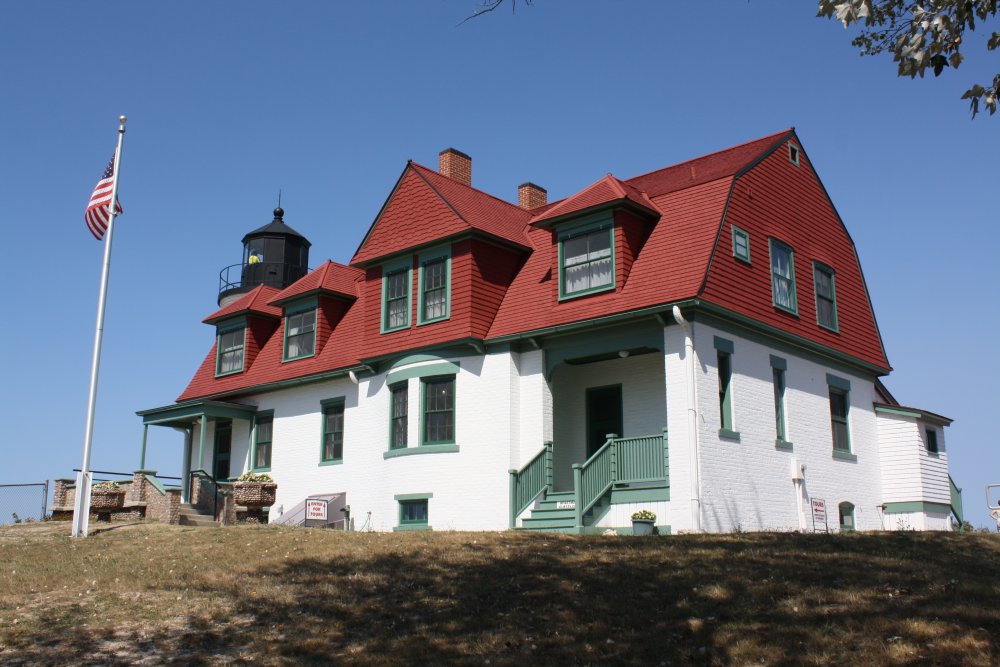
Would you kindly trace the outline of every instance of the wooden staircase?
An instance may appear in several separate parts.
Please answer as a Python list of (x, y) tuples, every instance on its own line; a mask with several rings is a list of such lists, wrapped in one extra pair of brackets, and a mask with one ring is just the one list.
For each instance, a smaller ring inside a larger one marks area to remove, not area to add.
[[(548, 493), (545, 499), (539, 501), (537, 506), (531, 510), (530, 515), (524, 518), (518, 530), (525, 530), (547, 532), (576, 533), (574, 491)], [(602, 500), (585, 512), (583, 516), (585, 528), (591, 525), (595, 516), (599, 515), (609, 503)]]
[(213, 516), (209, 510), (202, 510), (187, 503), (182, 503), (179, 507), (179, 525), (197, 527), (217, 527), (221, 525)]

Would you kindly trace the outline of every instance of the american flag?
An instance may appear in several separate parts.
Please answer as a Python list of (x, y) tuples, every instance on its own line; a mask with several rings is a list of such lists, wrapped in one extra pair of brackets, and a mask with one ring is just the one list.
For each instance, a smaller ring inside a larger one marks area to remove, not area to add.
[[(85, 220), (90, 231), (97, 239), (101, 240), (110, 222), (109, 205), (114, 177), (115, 161), (113, 156), (109, 162), (101, 178), (95, 187), (85, 212)], [(123, 210), (118, 200), (116, 206), (116, 213), (121, 214)]]

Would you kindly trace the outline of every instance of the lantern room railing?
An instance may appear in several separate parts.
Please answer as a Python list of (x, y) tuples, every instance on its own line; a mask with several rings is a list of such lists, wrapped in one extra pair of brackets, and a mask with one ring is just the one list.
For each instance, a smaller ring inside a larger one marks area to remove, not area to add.
[(220, 271), (219, 295), (229, 292), (263, 285), (283, 289), (308, 273), (309, 269), (305, 267), (293, 265), (282, 262), (257, 262), (252, 264), (244, 263), (227, 266)]

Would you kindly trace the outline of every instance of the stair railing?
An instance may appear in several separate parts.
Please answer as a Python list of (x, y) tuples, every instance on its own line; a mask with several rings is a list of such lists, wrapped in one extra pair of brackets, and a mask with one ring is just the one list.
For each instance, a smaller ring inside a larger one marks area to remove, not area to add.
[(510, 489), (510, 528), (515, 528), (517, 518), (541, 493), (551, 491), (553, 484), (553, 473), (552, 458), (553, 442), (544, 442), (543, 448), (524, 466), (519, 470), (509, 469)]
[(207, 483), (211, 486), (211, 490), (213, 495), (212, 510), (213, 519), (218, 519), (218, 501), (220, 492), (219, 483), (213, 476), (203, 469), (197, 469), (190, 472), (191, 480), (191, 488), (195, 490), (195, 484), (197, 481), (198, 485), (196, 492), (199, 504), (201, 503), (202, 483)]
[(964, 522), (963, 510), (962, 491), (955, 483), (949, 473), (950, 501), (952, 511), (959, 522)]
[(584, 515), (617, 484), (661, 481), (669, 483), (669, 459), (667, 430), (663, 429), (662, 434), (621, 438), (615, 433), (607, 434), (605, 443), (585, 463), (573, 463), (575, 512), (576, 529), (584, 529)]

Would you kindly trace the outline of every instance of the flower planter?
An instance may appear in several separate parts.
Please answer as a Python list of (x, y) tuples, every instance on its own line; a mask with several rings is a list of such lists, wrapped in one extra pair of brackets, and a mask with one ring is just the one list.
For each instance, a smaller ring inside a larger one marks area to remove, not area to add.
[(633, 520), (632, 525), (633, 535), (654, 535), (654, 520)]
[(92, 490), (90, 502), (90, 510), (96, 513), (109, 513), (123, 508), (126, 494), (125, 490), (117, 489), (119, 490)]
[(247, 482), (235, 482), (233, 485), (233, 495), (236, 503), (250, 508), (260, 508), (273, 505), (275, 502), (277, 485), (273, 483)]

